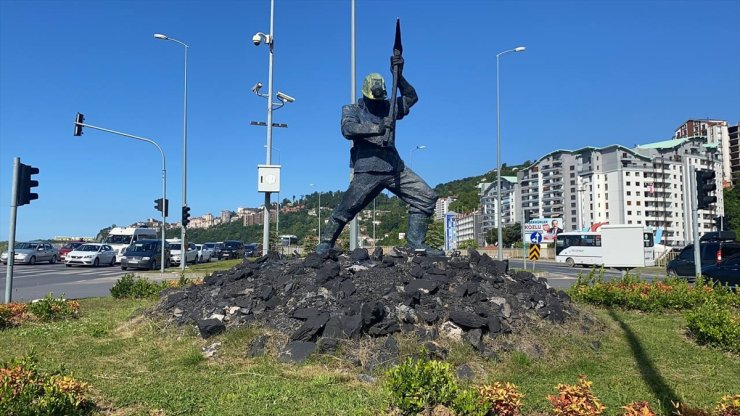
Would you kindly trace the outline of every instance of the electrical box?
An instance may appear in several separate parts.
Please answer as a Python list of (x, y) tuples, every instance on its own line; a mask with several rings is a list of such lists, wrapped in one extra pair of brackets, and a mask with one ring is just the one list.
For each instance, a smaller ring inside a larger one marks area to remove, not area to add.
[(280, 171), (281, 165), (258, 165), (258, 192), (275, 193), (280, 192)]

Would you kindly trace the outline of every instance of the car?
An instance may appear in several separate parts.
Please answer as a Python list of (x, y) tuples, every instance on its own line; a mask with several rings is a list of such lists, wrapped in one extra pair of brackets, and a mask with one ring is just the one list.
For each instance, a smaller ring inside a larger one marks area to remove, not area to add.
[(70, 242), (61, 247), (58, 251), (58, 260), (60, 261), (64, 261), (67, 254), (84, 243), (84, 241), (77, 241), (73, 242)]
[[(15, 246), (14, 264), (27, 264), (31, 265), (40, 262), (47, 261), (51, 264), (56, 263), (58, 259), (58, 250), (49, 243), (43, 242), (18, 242)], [(0, 254), (0, 259), (4, 265), (8, 263), (8, 253), (7, 251)]]
[(114, 266), (116, 261), (116, 251), (110, 245), (101, 243), (85, 243), (67, 254), (65, 258), (65, 265), (70, 268), (74, 265), (84, 265), (96, 267), (101, 265)]
[(722, 285), (726, 285), (737, 290), (740, 285), (740, 254), (735, 254), (725, 258), (719, 263), (707, 266), (702, 268), (702, 275), (706, 278), (710, 279)]
[(206, 262), (210, 262), (210, 261), (213, 256), (213, 251), (211, 248), (207, 248), (204, 244), (195, 244), (196, 248), (198, 252), (198, 261), (201, 263)]
[[(180, 265), (182, 258), (182, 242), (179, 240), (167, 240), (168, 244), (168, 248), (170, 252), (170, 263), (173, 265)], [(198, 264), (198, 253), (194, 243), (188, 243), (188, 247), (185, 256), (185, 263)]]
[[(716, 264), (722, 261), (723, 258), (727, 258), (736, 254), (740, 253), (740, 243), (733, 240), (719, 240), (715, 241), (700, 241), (700, 255), (702, 268)], [(666, 264), (666, 271), (669, 276), (679, 276), (686, 277), (691, 281), (696, 277), (694, 258), (694, 244), (690, 244), (681, 250), (677, 257)]]
[[(160, 268), (162, 256), (162, 242), (159, 240), (138, 240), (127, 247), (121, 258), (121, 270), (127, 270), (128, 268), (137, 269), (141, 269), (156, 270)], [(167, 247), (165, 247), (165, 267), (169, 267), (170, 263), (170, 253)]]
[(259, 255), (261, 251), (261, 245), (257, 243), (250, 243), (244, 245), (245, 255), (247, 257), (254, 257), (259, 256)]
[(223, 246), (223, 243), (217, 242), (207, 242), (203, 244), (204, 247), (212, 250), (212, 257), (216, 259), (216, 260), (220, 259), (221, 250)]
[(235, 240), (226, 240), (224, 242), (219, 259), (243, 259), (245, 255), (244, 245), (241, 241)]

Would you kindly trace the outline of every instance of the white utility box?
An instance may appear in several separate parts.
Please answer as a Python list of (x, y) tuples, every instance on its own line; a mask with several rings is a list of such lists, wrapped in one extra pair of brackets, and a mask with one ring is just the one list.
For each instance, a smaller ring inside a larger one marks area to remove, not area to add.
[(258, 192), (275, 193), (280, 192), (280, 171), (281, 165), (258, 165)]

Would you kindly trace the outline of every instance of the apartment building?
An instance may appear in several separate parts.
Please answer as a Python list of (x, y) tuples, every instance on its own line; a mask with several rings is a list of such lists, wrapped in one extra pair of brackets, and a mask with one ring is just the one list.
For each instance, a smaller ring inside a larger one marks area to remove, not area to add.
[[(497, 229), (499, 221), (498, 216), (497, 181), (491, 183), (481, 183), (479, 187), (481, 224), (481, 231), (484, 235), (489, 230)], [(502, 226), (510, 225), (520, 221), (519, 217), (520, 213), (517, 209), (519, 198), (520, 189), (517, 185), (519, 179), (515, 176), (501, 176), (501, 216)]]
[(692, 137), (705, 137), (709, 145), (715, 145), (718, 149), (718, 158), (720, 159), (722, 167), (715, 172), (722, 177), (722, 185), (721, 189), (732, 186), (732, 165), (731, 148), (732, 144), (730, 139), (728, 122), (723, 120), (701, 119), (690, 119), (676, 129), (674, 133), (674, 139), (680, 139)]
[(434, 220), (442, 220), (449, 211), (449, 205), (456, 200), (451, 197), (446, 197), (444, 198), (439, 198), (436, 203), (435, 207)]
[(481, 227), (483, 215), (480, 212), (476, 211), (468, 214), (456, 214), (455, 218), (457, 226), (457, 240), (458, 244), (463, 241), (470, 240), (476, 241), (480, 246), (484, 246), (483, 235), (481, 231)]
[[(519, 172), (517, 187), (520, 193), (517, 204), (521, 219), (525, 222), (537, 218), (562, 218), (565, 231), (581, 230), (599, 223), (624, 224), (637, 224), (662, 230), (662, 243), (672, 246), (683, 246), (691, 241), (692, 218), (690, 214), (691, 202), (691, 176), (697, 168), (710, 169), (717, 171), (717, 189), (722, 190), (722, 165), (717, 142), (711, 142), (705, 137), (685, 137), (641, 145), (631, 149), (617, 144), (599, 148), (587, 147), (576, 150), (558, 150), (545, 155), (529, 167)], [(699, 234), (712, 231), (712, 217), (725, 213), (722, 192), (717, 192), (718, 200), (713, 209), (699, 211)]]

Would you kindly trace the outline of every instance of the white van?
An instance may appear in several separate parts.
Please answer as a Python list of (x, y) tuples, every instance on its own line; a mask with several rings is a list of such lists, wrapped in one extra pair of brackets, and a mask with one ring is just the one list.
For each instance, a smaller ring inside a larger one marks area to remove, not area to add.
[(158, 239), (157, 230), (152, 228), (122, 227), (113, 227), (103, 242), (103, 243), (111, 246), (116, 253), (116, 263), (120, 263), (125, 249), (131, 244), (139, 240), (145, 240)]

